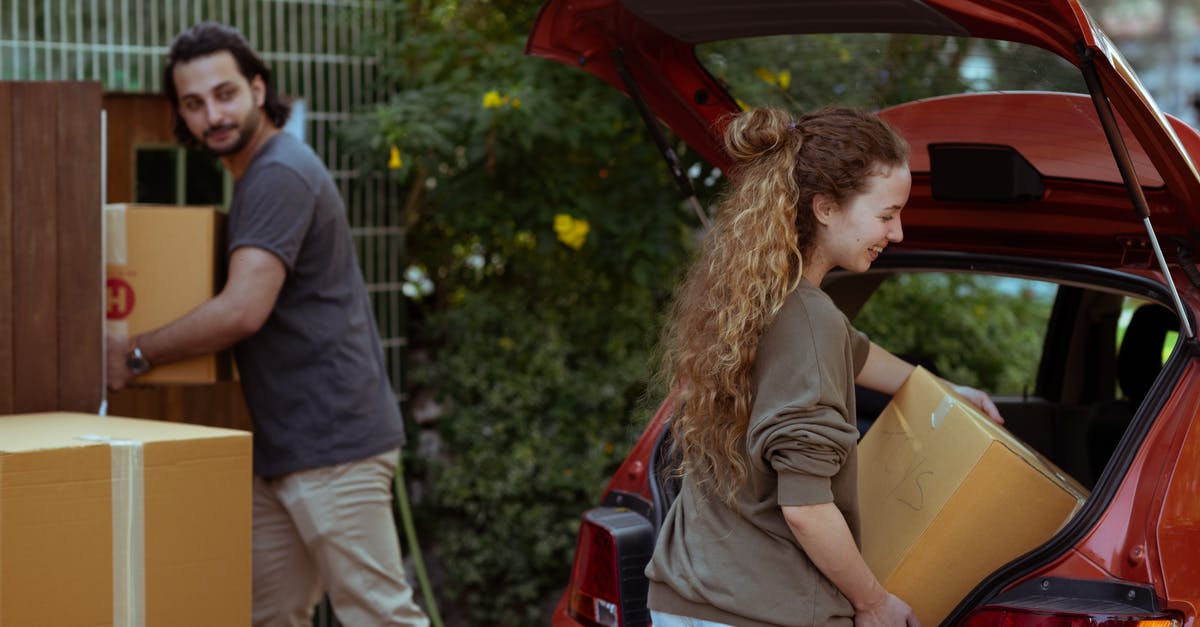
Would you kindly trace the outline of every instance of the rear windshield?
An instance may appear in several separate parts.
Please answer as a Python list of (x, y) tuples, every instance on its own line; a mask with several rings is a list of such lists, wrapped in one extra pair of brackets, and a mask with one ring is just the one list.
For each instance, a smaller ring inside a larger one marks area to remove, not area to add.
[(806, 111), (829, 103), (876, 109), (930, 97), (960, 93), (1005, 90), (1025, 90), (1087, 93), (1080, 71), (1063, 59), (1043, 49), (1011, 42), (941, 36), (869, 34), (775, 36), (714, 42), (696, 46), (697, 57), (713, 76), (724, 82), (729, 92), (745, 107), (773, 106)]

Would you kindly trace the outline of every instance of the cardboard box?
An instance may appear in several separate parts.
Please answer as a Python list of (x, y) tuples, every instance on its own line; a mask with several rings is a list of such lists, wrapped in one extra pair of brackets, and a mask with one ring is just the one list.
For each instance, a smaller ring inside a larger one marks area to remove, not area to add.
[(1086, 500), (1087, 490), (983, 414), (923, 368), (917, 368), (861, 441), (859, 448), (859, 494), (862, 518), (862, 548), (865, 561), (887, 589), (911, 605), (923, 625), (937, 625), (987, 574), (1048, 540)]
[[(222, 268), (224, 225), (224, 215), (212, 208), (130, 204), (118, 204), (105, 206), (106, 252), (106, 317), (108, 330), (131, 336), (152, 330), (179, 318), (219, 292), (223, 285)], [(225, 352), (156, 367), (134, 381), (138, 383), (210, 383), (231, 378), (230, 355)]]
[(251, 624), (251, 437), (247, 432), (186, 424), (69, 413), (0, 416), (0, 625), (50, 627), (120, 625), (170, 625), (174, 627)]

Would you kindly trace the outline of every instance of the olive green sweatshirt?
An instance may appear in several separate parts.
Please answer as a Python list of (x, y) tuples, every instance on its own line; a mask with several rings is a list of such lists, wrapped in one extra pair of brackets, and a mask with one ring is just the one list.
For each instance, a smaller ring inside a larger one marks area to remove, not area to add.
[(648, 606), (653, 610), (740, 626), (853, 625), (853, 607), (840, 591), (820, 573), (801, 548), (784, 519), (780, 506), (836, 503), (859, 543), (856, 461), (858, 432), (855, 425), (854, 380), (866, 361), (870, 345), (822, 290), (803, 279), (762, 337), (753, 370), (754, 398), (744, 448), (750, 476), (736, 496), (736, 508), (727, 507), (719, 496), (702, 494), (691, 477), (684, 476), (679, 496), (669, 510), (645, 574), (650, 578)]

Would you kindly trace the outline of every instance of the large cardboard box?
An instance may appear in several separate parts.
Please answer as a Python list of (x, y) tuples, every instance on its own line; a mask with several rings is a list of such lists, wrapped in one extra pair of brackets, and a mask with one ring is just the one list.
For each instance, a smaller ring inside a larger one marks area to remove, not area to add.
[[(220, 260), (223, 256), (224, 216), (214, 208), (134, 204), (117, 204), (105, 206), (106, 252), (106, 317), (109, 330), (132, 336), (155, 329), (180, 317), (219, 292), (223, 284)], [(136, 383), (210, 383), (231, 378), (230, 356), (224, 352), (157, 367), (137, 379)]]
[(0, 416), (0, 627), (66, 627), (118, 625), (170, 625), (174, 627), (250, 624), (251, 598), (251, 436), (247, 432), (186, 424), (69, 413)]
[(862, 518), (862, 548), (865, 561), (887, 589), (911, 605), (923, 625), (937, 625), (987, 574), (1048, 540), (1084, 502), (1088, 491), (983, 414), (923, 368), (917, 368), (861, 441), (859, 448), (859, 494)]

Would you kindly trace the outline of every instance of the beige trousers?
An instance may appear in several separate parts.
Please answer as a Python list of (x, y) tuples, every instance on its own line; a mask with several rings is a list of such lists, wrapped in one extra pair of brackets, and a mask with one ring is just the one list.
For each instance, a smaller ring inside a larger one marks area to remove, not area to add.
[(253, 495), (253, 626), (258, 627), (309, 627), (312, 623), (312, 611), (325, 591), (329, 595), (336, 617), (346, 627), (372, 627), (397, 625), (427, 627), (429, 621), (414, 601), (413, 592), (405, 576), (393, 514), (391, 486), (399, 456), (398, 449), (357, 462), (302, 471), (269, 480), (255, 476)]

